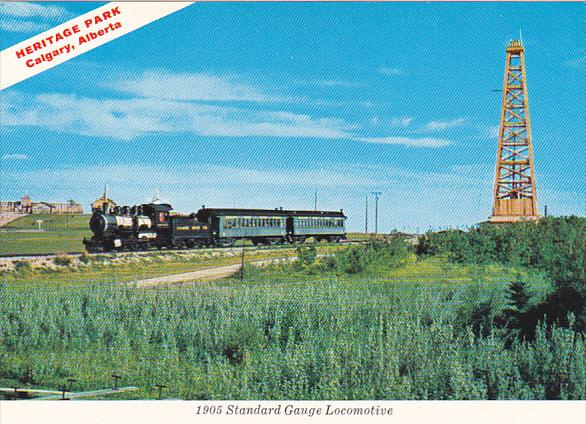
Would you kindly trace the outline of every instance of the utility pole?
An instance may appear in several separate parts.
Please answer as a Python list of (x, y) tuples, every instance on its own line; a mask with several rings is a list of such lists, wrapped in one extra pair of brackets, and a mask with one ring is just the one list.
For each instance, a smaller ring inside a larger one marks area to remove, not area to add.
[(314, 210), (317, 211), (317, 202), (318, 194), (318, 190), (315, 190), (314, 201)]
[(379, 198), (382, 193), (383, 192), (376, 192), (372, 192), (371, 195), (372, 193), (375, 197), (375, 229), (374, 234), (377, 235), (378, 231), (378, 202)]
[(365, 234), (368, 234), (368, 194), (366, 194), (365, 197)]

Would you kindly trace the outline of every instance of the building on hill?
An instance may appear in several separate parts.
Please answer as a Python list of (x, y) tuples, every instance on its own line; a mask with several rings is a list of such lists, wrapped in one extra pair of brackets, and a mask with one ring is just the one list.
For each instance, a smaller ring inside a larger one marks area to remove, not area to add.
[(81, 204), (77, 203), (73, 200), (64, 203), (56, 202), (34, 202), (30, 197), (25, 195), (18, 201), (0, 201), (0, 212), (10, 213), (33, 214), (37, 213), (60, 214), (83, 214), (83, 208)]
[(93, 201), (91, 205), (92, 209), (92, 211), (102, 211), (104, 207), (105, 204), (108, 211), (109, 210), (117, 205), (113, 200), (109, 198), (105, 195), (104, 195), (99, 198)]
[(37, 202), (33, 205), (32, 206), (31, 213), (41, 213), (50, 214), (52, 210), (51, 206), (49, 203), (43, 202)]
[(23, 195), (20, 200), (21, 212), (26, 213), (32, 213), (33, 204), (32, 199), (27, 195)]

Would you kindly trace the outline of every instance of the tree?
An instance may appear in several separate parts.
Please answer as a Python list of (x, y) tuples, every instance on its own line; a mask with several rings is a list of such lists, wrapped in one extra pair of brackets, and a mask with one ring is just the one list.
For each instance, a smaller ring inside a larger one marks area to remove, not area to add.
[(530, 296), (527, 291), (525, 283), (521, 279), (518, 275), (517, 279), (510, 284), (508, 290), (509, 304), (510, 308), (511, 308), (519, 313), (526, 311), (529, 301)]

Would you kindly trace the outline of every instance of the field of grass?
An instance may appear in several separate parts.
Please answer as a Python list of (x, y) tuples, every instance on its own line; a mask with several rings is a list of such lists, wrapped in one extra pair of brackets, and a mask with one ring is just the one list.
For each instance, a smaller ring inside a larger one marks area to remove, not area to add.
[[(22, 290), (31, 275), (10, 276), (0, 287), (0, 386), (54, 388), (62, 386), (68, 378), (78, 379), (78, 389), (88, 390), (110, 386), (112, 372), (123, 376), (122, 384), (140, 386), (139, 392), (117, 395), (126, 398), (157, 398), (156, 383), (169, 386), (164, 396), (192, 399), (585, 399), (584, 336), (569, 328), (539, 328), (533, 341), (510, 339), (492, 324), (492, 318), (502, 312), (507, 303), (507, 288), (512, 280), (522, 277), (532, 295), (531, 302), (539, 302), (552, 287), (544, 273), (497, 265), (454, 264), (439, 256), (418, 260), (411, 254), (342, 252), (335, 268), (331, 258), (311, 258), (295, 264), (274, 265), (264, 269), (247, 267), (244, 283), (237, 278), (201, 285), (142, 288), (106, 283), (106, 272), (98, 277), (99, 285), (82, 277), (76, 285), (63, 285), (55, 281), (38, 282), (33, 290)], [(364, 268), (355, 265), (367, 257)]]
[[(28, 290), (48, 286), (66, 287), (130, 282), (153, 277), (191, 272), (197, 270), (241, 263), (242, 259), (239, 250), (231, 251), (219, 249), (207, 249), (205, 250), (175, 251), (166, 251), (134, 254), (130, 253), (119, 255), (91, 255), (83, 258), (88, 264), (75, 264), (50, 268), (34, 268), (26, 266), (20, 266), (20, 272), (7, 272), (0, 275), (0, 280), (13, 287)], [(246, 247), (244, 263), (264, 259), (291, 257), (296, 255), (295, 249), (291, 247)], [(332, 254), (347, 247), (326, 243), (318, 245), (317, 250), (318, 254)], [(51, 264), (60, 258), (46, 260)]]
[[(82, 241), (84, 237), (91, 238), (91, 232), (88, 225), (90, 215), (64, 215), (42, 214), (34, 214), (19, 218), (0, 228), (0, 254), (7, 255), (18, 255), (51, 253), (82, 252), (84, 248)], [(43, 232), (25, 232), (38, 229), (36, 220), (43, 220), (42, 226)]]

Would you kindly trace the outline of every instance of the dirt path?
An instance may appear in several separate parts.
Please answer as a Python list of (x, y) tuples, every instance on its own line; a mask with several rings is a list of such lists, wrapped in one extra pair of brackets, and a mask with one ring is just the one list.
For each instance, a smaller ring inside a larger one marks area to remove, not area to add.
[[(213, 281), (228, 277), (233, 275), (240, 271), (241, 264), (236, 264), (203, 269), (191, 272), (163, 276), (145, 279), (132, 282), (130, 284), (135, 284), (139, 287), (149, 287), (164, 284), (197, 283), (202, 282)], [(265, 259), (246, 262), (246, 265), (263, 266), (276, 262), (291, 261), (297, 259), (296, 255), (291, 257), (285, 257)], [(317, 255), (317, 257), (325, 255)]]

